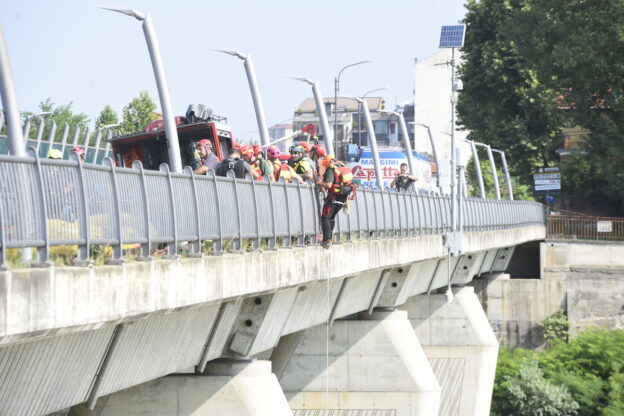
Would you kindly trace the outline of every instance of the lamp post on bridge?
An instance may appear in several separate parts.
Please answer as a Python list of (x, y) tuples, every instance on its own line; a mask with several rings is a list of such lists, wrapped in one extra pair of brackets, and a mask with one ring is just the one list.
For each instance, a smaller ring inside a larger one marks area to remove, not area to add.
[[(339, 74), (335, 77), (334, 106), (334, 124), (333, 128), (334, 134), (333, 136), (336, 142), (336, 150), (337, 152), (341, 151), (341, 144), (338, 138), (337, 129), (338, 105), (337, 101), (339, 92), (339, 87), (340, 77), (343, 71), (351, 67), (363, 64), (373, 62), (369, 60), (365, 60), (347, 65), (340, 69)], [(336, 154), (337, 157), (340, 157), (341, 155)]]
[[(358, 103), (358, 146), (361, 146), (361, 113), (362, 107), (360, 103)], [(390, 87), (386, 86), (369, 91), (362, 95), (361, 98), (363, 101), (370, 93), (381, 91), (389, 88)]]
[(376, 185), (380, 190), (382, 187), (382, 176), (381, 172), (379, 152), (378, 151), (376, 137), (369, 109), (367, 104), (365, 100), (360, 98), (355, 98), (361, 105), (363, 109), (364, 114), (367, 125), (367, 131), (371, 147), (371, 152), (373, 157), (374, 167), (376, 179)]
[(251, 55), (234, 50), (224, 49), (215, 49), (215, 51), (221, 52), (238, 58), (244, 61), (244, 65), (252, 97), (262, 146), (267, 147), (270, 142), (270, 137), (268, 131), (263, 105), (255, 73), (255, 71)]
[(513, 200), (513, 192), (512, 185), (510, 180), (510, 176), (506, 160), (505, 153), (506, 152), (496, 149), (492, 149), (493, 152), (496, 152), (500, 154), (503, 167), (503, 170), (505, 175), (507, 187), (509, 195), (509, 200)]
[(495, 189), (496, 199), (501, 200), (499, 183), (496, 168), (495, 162), (493, 157), (492, 150), (490, 146), (482, 143), (474, 142), (476, 146), (484, 147), (487, 152), (491, 170), (492, 170), (492, 175)]
[(313, 93), (319, 117), (321, 127), (323, 131), (325, 147), (328, 154), (335, 154), (334, 143), (334, 134), (330, 131), (328, 121), (326, 110), (320, 88), (318, 81), (312, 80), (308, 78), (296, 76), (289, 76), (289, 78), (304, 82), (312, 86)]
[(4, 109), (7, 127), (7, 139), (10, 154), (17, 156), (26, 156), (25, 145), (26, 144), (21, 127), (20, 118), (14, 82), (3, 31), (0, 25), (0, 95)]
[(426, 124), (422, 123), (418, 123), (412, 122), (413, 126), (419, 126), (423, 127), (427, 129), (429, 139), (436, 166), (438, 172), (437, 179), (437, 185), (440, 190), (444, 187), (448, 186), (448, 176), (446, 173), (446, 165), (443, 165), (440, 160), (436, 142), (435, 141), (430, 126)]
[(482, 199), (486, 198), (483, 180), (480, 162), (476, 148), (476, 145), (474, 141), (465, 139), (461, 139), (465, 142), (470, 144), (472, 153), (478, 182), (480, 190), (480, 195)]
[(118, 7), (102, 7), (102, 9), (118, 12), (134, 18), (143, 22), (142, 25), (152, 64), (154, 74), (159, 95), (160, 102), (163, 113), (163, 117), (167, 138), (168, 153), (170, 170), (173, 172), (182, 172), (182, 164), (181, 160), (179, 142), (174, 115), (173, 114), (170, 95), (166, 75), (156, 34), (150, 13), (145, 14), (135, 10)]

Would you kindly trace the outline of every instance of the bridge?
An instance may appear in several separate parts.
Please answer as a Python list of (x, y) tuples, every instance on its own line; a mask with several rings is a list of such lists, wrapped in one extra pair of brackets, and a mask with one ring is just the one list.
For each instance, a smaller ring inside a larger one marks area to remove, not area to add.
[[(0, 405), (0, 415), (74, 414), (253, 415), (361, 414), (380, 415), (488, 415), (498, 344), (469, 282), (476, 276), (504, 271), (518, 244), (545, 238), (543, 206), (534, 202), (493, 200), (460, 196), (459, 234), (451, 232), (451, 201), (448, 195), (395, 192), (388, 189), (358, 189), (347, 213), (338, 214), (333, 246), (328, 251), (319, 246), (318, 196), (314, 186), (223, 177), (170, 172), (164, 164), (160, 171), (147, 171), (137, 162), (131, 169), (115, 167), (110, 158), (102, 165), (80, 162), (73, 154), (70, 160), (41, 159), (35, 150), (24, 157), (0, 155)], [(462, 250), (449, 255), (448, 244), (459, 235)], [(19, 257), (30, 250), (37, 253), (27, 267), (20, 267), (27, 257)]]

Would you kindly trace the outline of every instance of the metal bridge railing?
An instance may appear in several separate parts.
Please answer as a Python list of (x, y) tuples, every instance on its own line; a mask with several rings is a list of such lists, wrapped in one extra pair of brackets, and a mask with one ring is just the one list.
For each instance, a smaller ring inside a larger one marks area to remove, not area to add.
[(569, 239), (592, 240), (620, 241), (624, 241), (624, 218), (618, 217), (601, 217), (574, 215), (549, 215), (547, 218), (547, 238), (552, 239)]
[[(232, 240), (234, 250), (242, 250), (246, 239), (253, 249), (265, 244), (268, 249), (315, 242), (320, 230), (318, 193), (313, 186), (279, 182), (263, 182), (225, 177), (193, 175), (188, 167), (184, 173), (171, 173), (165, 164), (160, 171), (145, 171), (137, 161), (132, 169), (114, 167), (110, 158), (102, 165), (78, 162), (73, 154), (70, 160), (41, 159), (35, 149), (30, 149), (28, 157), (0, 156), (0, 267), (5, 265), (7, 248), (37, 247), (39, 264), (47, 265), (51, 246), (78, 245), (76, 263), (89, 262), (90, 247), (100, 245), (112, 246), (111, 262), (121, 261), (124, 245), (140, 246), (140, 258), (147, 258), (157, 243), (167, 245), (171, 254), (175, 254), (180, 242), (189, 242), (189, 255), (200, 255), (203, 241), (212, 241), (214, 252), (221, 252), (225, 241)], [(443, 233), (448, 230), (450, 222), (450, 199), (446, 196), (364, 189), (358, 189), (354, 200), (350, 202), (350, 215), (339, 214), (335, 231), (337, 238), (381, 238)], [(544, 225), (542, 204), (525, 201), (507, 201), (466, 198), (462, 210), (463, 224), (466, 231), (498, 230), (534, 224)]]

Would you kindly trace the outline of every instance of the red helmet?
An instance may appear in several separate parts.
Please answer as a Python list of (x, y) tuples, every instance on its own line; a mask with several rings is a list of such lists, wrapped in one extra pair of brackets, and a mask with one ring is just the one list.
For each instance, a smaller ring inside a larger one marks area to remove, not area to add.
[(315, 154), (320, 158), (324, 157), (327, 153), (323, 146), (319, 144), (313, 146), (311, 151), (313, 156)]
[(240, 154), (243, 155), (248, 155), (248, 157), (252, 157), (254, 155), (254, 151), (253, 146), (248, 144), (245, 144), (240, 146)]
[(311, 148), (312, 150), (312, 145), (308, 142), (300, 142), (299, 145), (302, 146), (305, 152), (310, 152)]
[(277, 158), (279, 157), (281, 153), (278, 147), (273, 145), (270, 145), (267, 150), (267, 154), (268, 158), (272, 159)]
[(212, 142), (208, 139), (201, 139), (203, 140), (199, 140), (196, 144), (196, 147), (203, 146), (204, 146), (211, 149), (212, 147)]
[(76, 146), (71, 149), (71, 151), (78, 153), (80, 155), (84, 155), (85, 153), (84, 149), (81, 148)]
[(256, 155), (256, 156), (260, 153), (262, 153), (262, 146), (258, 145), (254, 145), (253, 148), (254, 155)]

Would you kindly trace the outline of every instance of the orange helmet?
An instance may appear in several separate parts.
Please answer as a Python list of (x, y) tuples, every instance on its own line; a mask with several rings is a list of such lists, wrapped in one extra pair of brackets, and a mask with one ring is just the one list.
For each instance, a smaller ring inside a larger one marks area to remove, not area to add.
[(305, 152), (310, 152), (311, 148), (312, 150), (312, 145), (308, 142), (300, 142), (299, 145), (302, 146)]
[(248, 144), (245, 144), (240, 146), (240, 154), (242, 155), (246, 155), (249, 157), (250, 157), (254, 156), (254, 151), (253, 146)]
[(253, 147), (254, 155), (256, 155), (256, 156), (260, 153), (262, 153), (262, 146), (258, 145), (254, 145)]
[(322, 159), (322, 165), (326, 167), (327, 167), (332, 163), (330, 162), (335, 161), (335, 157), (333, 155), (329, 154)]

